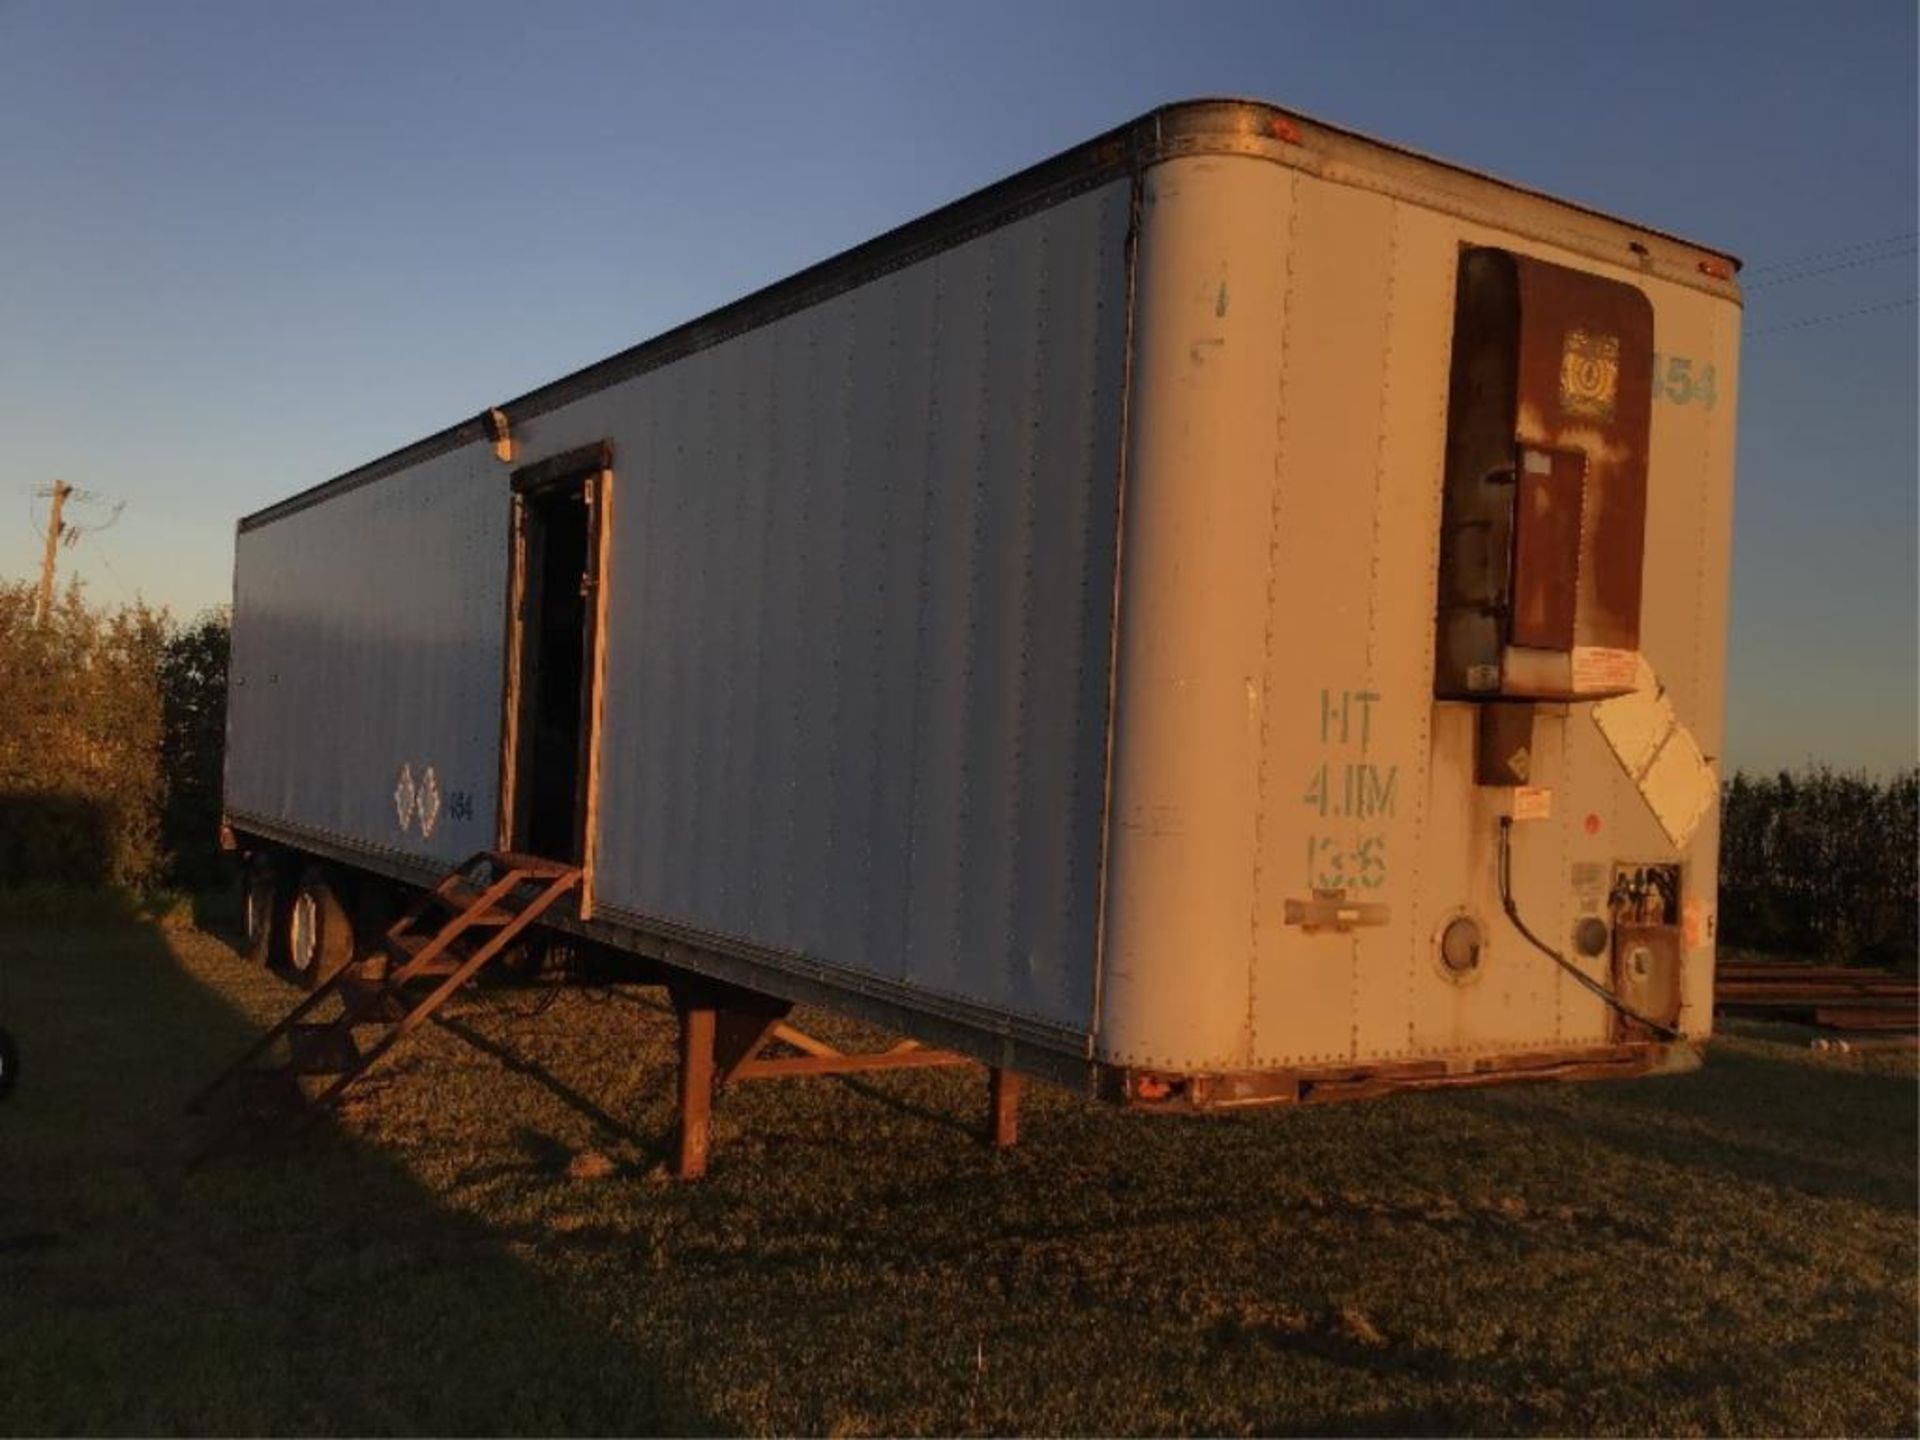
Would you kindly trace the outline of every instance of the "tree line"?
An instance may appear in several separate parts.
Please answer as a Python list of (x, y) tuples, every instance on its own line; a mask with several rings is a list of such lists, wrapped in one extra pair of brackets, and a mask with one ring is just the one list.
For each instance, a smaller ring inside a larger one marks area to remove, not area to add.
[(1885, 781), (1815, 765), (1767, 777), (1736, 773), (1723, 789), (1719, 940), (1731, 946), (1845, 962), (1913, 964), (1917, 949), (1916, 928), (1916, 848), (1920, 843), (1920, 769), (1909, 769)]
[[(192, 890), (218, 883), (225, 873), (217, 849), (229, 642), (228, 615), (217, 609), (184, 623), (140, 603), (113, 607), (91, 604), (78, 584), (67, 587), (44, 623), (35, 623), (32, 586), (0, 580), (0, 885), (102, 886), (137, 892), (163, 887)], [(1916, 851), (1920, 844), (1920, 768), (1882, 780), (1815, 765), (1767, 777), (1737, 773), (1724, 786), (1719, 937), (1727, 946), (1843, 962), (1913, 962), (1916, 952)]]

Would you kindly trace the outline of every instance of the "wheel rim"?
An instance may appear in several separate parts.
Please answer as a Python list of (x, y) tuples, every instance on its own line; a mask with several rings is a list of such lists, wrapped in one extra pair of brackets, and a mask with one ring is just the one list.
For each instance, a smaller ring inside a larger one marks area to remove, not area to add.
[(290, 921), (289, 948), (290, 962), (296, 971), (303, 973), (310, 969), (314, 958), (317, 927), (317, 907), (312, 896), (304, 891), (295, 900)]
[(263, 878), (256, 878), (253, 883), (246, 887), (245, 896), (244, 924), (250, 941), (258, 942), (265, 934), (268, 910), (264, 893), (268, 884)]

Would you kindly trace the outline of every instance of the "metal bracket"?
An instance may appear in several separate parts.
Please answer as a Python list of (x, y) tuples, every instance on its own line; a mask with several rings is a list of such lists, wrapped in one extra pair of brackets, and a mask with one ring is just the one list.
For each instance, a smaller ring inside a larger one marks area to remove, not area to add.
[(495, 407), (488, 410), (482, 418), (496, 458), (502, 462), (509, 462), (514, 458), (515, 448), (507, 415), (502, 409)]

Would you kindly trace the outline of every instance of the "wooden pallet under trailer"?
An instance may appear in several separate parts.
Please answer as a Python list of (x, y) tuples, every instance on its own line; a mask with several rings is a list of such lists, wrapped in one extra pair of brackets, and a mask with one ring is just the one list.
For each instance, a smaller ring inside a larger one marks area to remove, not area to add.
[[(580, 886), (578, 868), (513, 853), (483, 852), (464, 861), (413, 902), (382, 936), (378, 953), (348, 965), (327, 978), (188, 1101), (189, 1113), (204, 1113), (213, 1097), (231, 1087), (238, 1093), (235, 1113), (202, 1153), (252, 1136), (298, 1133), (337, 1104), (344, 1093), (492, 962), (506, 954), (527, 929)], [(792, 1003), (657, 963), (651, 971), (669, 992), (678, 1028), (677, 1125), (673, 1171), (679, 1179), (696, 1179), (706, 1174), (712, 1150), (712, 1108), (716, 1090), (735, 1082), (919, 1068), (975, 1066), (972, 1058), (905, 1040), (881, 1052), (847, 1053), (786, 1023)], [(1015, 1071), (988, 1067), (988, 1139), (998, 1149), (1017, 1144), (1021, 1077)], [(795, 1053), (769, 1054), (775, 1044)]]

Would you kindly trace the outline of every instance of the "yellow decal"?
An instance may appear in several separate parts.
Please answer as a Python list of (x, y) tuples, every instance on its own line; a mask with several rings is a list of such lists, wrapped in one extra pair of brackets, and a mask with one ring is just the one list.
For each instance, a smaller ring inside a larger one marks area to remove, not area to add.
[(1560, 388), (1560, 407), (1567, 414), (1605, 421), (1613, 418), (1618, 387), (1620, 342), (1618, 336), (1594, 334), (1575, 328), (1566, 334), (1563, 349)]

